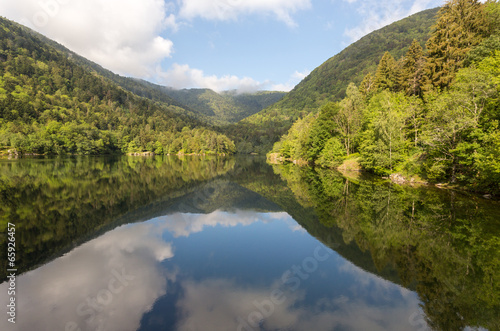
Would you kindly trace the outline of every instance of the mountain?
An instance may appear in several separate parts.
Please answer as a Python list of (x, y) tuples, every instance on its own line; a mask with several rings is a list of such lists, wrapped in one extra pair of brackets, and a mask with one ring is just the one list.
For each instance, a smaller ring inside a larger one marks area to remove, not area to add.
[(236, 91), (226, 91), (218, 93), (210, 89), (176, 89), (152, 83), (141, 79), (126, 77), (116, 74), (89, 60), (75, 53), (58, 43), (30, 29), (25, 29), (26, 32), (70, 57), (75, 63), (112, 81), (124, 89), (144, 98), (182, 108), (186, 113), (203, 121), (215, 125), (225, 125), (236, 122), (242, 119), (257, 113), (265, 108), (282, 99), (286, 93), (275, 91), (261, 91), (253, 93), (236, 93)]
[[(291, 91), (278, 102), (258, 113), (246, 119), (234, 130), (236, 139), (243, 136), (245, 141), (250, 141), (254, 146), (267, 145), (260, 149), (264, 152), (270, 149), (269, 142), (276, 140), (287, 131), (295, 120), (311, 112), (317, 111), (319, 107), (329, 101), (339, 101), (344, 97), (346, 88), (351, 81), (358, 84), (367, 73), (374, 72), (379, 60), (386, 51), (390, 52), (394, 58), (399, 59), (405, 54), (414, 39), (418, 40), (423, 47), (428, 38), (431, 27), (434, 23), (438, 8), (435, 8), (418, 13), (384, 27), (365, 36), (326, 61), (314, 70)], [(255, 126), (260, 129), (259, 135), (253, 135), (247, 130), (254, 130)], [(266, 141), (262, 141), (262, 132), (267, 132)]]
[[(0, 150), (14, 149), (23, 154), (97, 154), (137, 152), (174, 153), (234, 153), (234, 144), (225, 136), (215, 131), (197, 117), (195, 112), (191, 111), (175, 100), (152, 89), (144, 88), (135, 94), (130, 91), (134, 88), (140, 89), (140, 85), (132, 80), (114, 74), (66, 49), (62, 46), (15, 22), (0, 17)], [(148, 93), (152, 94), (150, 98), (140, 97)]]
[(262, 91), (254, 93), (237, 93), (234, 91), (227, 91), (219, 93), (209, 89), (187, 89), (177, 90), (168, 88), (164, 90), (166, 94), (190, 108), (202, 114), (220, 121), (235, 122), (257, 113), (267, 107), (282, 99), (286, 93), (274, 91)]

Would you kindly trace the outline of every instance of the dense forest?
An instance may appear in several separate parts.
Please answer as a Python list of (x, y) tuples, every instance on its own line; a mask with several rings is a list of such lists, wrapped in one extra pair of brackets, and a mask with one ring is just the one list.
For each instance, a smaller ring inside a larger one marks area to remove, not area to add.
[(28, 29), (5, 19), (0, 19), (0, 150), (15, 149), (18, 153), (49, 154), (98, 154), (121, 153), (150, 151), (158, 154), (169, 153), (235, 153), (234, 143), (227, 137), (192, 116), (178, 105), (147, 99), (134, 94), (118, 85), (110, 79), (105, 77), (72, 59), (72, 55), (63, 52), (44, 42)]
[(500, 113), (500, 2), (488, 1), (484, 4), (474, 0), (451, 0), (440, 9), (429, 39), (424, 47), (418, 40), (414, 40), (403, 57), (396, 59), (388, 51), (382, 56), (374, 72), (368, 72), (359, 84), (349, 83), (344, 100), (324, 104), (318, 113), (310, 113), (298, 120), (273, 148), (274, 156), (329, 168), (360, 166), (364, 169), (380, 175), (400, 174), (410, 180), (417, 181), (445, 182), (464, 185), (470, 189), (483, 192), (500, 193), (500, 133), (499, 129)]

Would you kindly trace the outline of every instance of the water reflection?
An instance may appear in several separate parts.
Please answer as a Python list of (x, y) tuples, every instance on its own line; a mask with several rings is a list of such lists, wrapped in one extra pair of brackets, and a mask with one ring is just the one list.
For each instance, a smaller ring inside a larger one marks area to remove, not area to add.
[[(0, 319), (0, 330), (318, 330), (459, 330), (474, 327), (499, 328), (500, 298), (500, 262), (499, 203), (452, 191), (394, 186), (379, 180), (340, 175), (333, 172), (286, 166), (269, 167), (257, 159), (191, 159), (182, 161), (175, 158), (150, 159), (132, 158), (106, 159), (87, 158), (52, 160), (22, 160), (0, 164), (0, 222), (14, 221), (19, 232), (18, 322), (14, 326)], [(6, 304), (6, 296), (0, 296), (0, 305)], [(7, 284), (2, 283), (0, 293), (5, 293)], [(2, 249), (2, 264), (7, 261)]]
[[(275, 330), (279, 329), (310, 330), (352, 329), (361, 330), (413, 330), (408, 318), (411, 314), (419, 311), (418, 298), (413, 292), (368, 273), (348, 262), (304, 232), (293, 230), (293, 221), (287, 213), (260, 213), (238, 210), (233, 212), (216, 211), (209, 214), (187, 214), (177, 213), (156, 218), (147, 222), (121, 226), (76, 248), (65, 255), (37, 269), (22, 275), (18, 278), (19, 315), (16, 325), (7, 325), (5, 320), (0, 321), (1, 329), (18, 330), (149, 330)], [(172, 300), (174, 312), (169, 312), (159, 303)], [(164, 315), (175, 315), (176, 319), (166, 326)], [(235, 260), (245, 265), (246, 269), (235, 269)], [(217, 266), (211, 274), (207, 265)], [(0, 291), (6, 291), (6, 283), (0, 285)], [(0, 305), (6, 304), (5, 299), (0, 299)], [(253, 269), (254, 274), (244, 275)]]
[[(16, 325), (7, 325), (4, 318), (0, 323), (2, 330), (78, 330), (135, 330), (139, 328), (142, 315), (151, 308), (156, 299), (167, 293), (167, 280), (175, 278), (175, 273), (170, 274), (161, 268), (159, 262), (174, 257), (172, 244), (162, 240), (158, 233), (158, 226), (149, 222), (132, 226), (123, 226), (100, 237), (84, 244), (61, 257), (35, 270), (20, 276), (17, 281), (18, 315)], [(1, 293), (6, 293), (6, 283), (0, 285)], [(7, 303), (2, 295), (1, 306)]]

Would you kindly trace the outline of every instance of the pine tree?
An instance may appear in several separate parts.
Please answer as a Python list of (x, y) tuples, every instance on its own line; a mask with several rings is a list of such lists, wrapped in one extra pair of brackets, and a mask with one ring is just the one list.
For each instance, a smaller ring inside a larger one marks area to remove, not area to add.
[(426, 45), (427, 49), (427, 56), (425, 68), (425, 73), (427, 77), (426, 85), (428, 90), (432, 86), (437, 87), (442, 89), (448, 87), (452, 81), (457, 70), (463, 67), (463, 63), (469, 50), (480, 43), (487, 31), (487, 27), (483, 10), (483, 5), (477, 0), (450, 0), (442, 7), (438, 13), (438, 17), (432, 33)]
[(420, 44), (417, 40), (413, 40), (411, 45), (403, 60), (401, 72), (402, 79), (401, 80), (402, 88), (406, 93), (408, 95), (420, 95), (421, 89), (421, 84), (423, 72), (424, 60), (424, 53), (422, 48)]
[(391, 91), (396, 91), (398, 88), (398, 82), (397, 63), (393, 57), (389, 52), (385, 52), (378, 65), (375, 76), (375, 85), (376, 89), (383, 90), (387, 89)]

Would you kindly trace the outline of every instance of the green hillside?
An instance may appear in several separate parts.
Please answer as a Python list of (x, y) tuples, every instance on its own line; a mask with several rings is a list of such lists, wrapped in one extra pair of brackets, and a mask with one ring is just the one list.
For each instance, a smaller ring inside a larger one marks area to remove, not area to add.
[(189, 109), (205, 116), (201, 117), (215, 124), (224, 124), (233, 123), (257, 113), (265, 108), (282, 99), (286, 92), (281, 92), (263, 91), (255, 93), (245, 93), (239, 94), (233, 91), (227, 91), (219, 93), (209, 89), (183, 89), (179, 90), (163, 87), (162, 90), (168, 96), (178, 101)]
[(72, 61), (92, 72), (109, 79), (124, 89), (144, 98), (185, 109), (185, 113), (206, 122), (216, 125), (224, 125), (241, 120), (258, 112), (282, 99), (286, 93), (275, 91), (262, 91), (254, 93), (237, 93), (233, 91), (227, 91), (219, 93), (209, 89), (186, 89), (178, 90), (156, 84), (140, 79), (121, 76), (112, 72), (93, 62), (75, 53), (58, 43), (32, 30), (25, 28), (25, 32), (40, 40), (44, 43), (71, 57)]
[(348, 84), (352, 82), (358, 85), (368, 72), (374, 72), (381, 57), (387, 50), (398, 61), (408, 50), (409, 46), (415, 38), (423, 47), (428, 38), (431, 27), (434, 23), (438, 7), (418, 13), (373, 32), (365, 36), (325, 62), (313, 71), (302, 81), (280, 102), (271, 108), (286, 112), (290, 110), (296, 111), (317, 109), (321, 105), (329, 101), (338, 101), (344, 97)]
[(235, 145), (227, 137), (212, 130), (179, 103), (165, 96), (163, 102), (155, 102), (158, 98), (147, 99), (134, 94), (116, 83), (117, 76), (67, 50), (61, 50), (61, 46), (16, 23), (0, 18), (0, 150), (14, 149), (21, 153), (48, 154), (94, 154), (140, 152), (146, 151), (160, 153), (232, 153)]
[[(351, 82), (359, 84), (364, 76), (369, 72), (374, 72), (377, 65), (384, 52), (388, 51), (397, 59), (401, 58), (406, 52), (413, 39), (418, 40), (423, 47), (429, 36), (430, 29), (434, 22), (438, 8), (421, 12), (391, 24), (367, 35), (326, 61), (314, 70), (280, 101), (258, 113), (244, 120), (232, 133), (237, 140), (250, 141), (255, 148), (262, 152), (270, 149), (270, 142), (275, 141), (290, 128), (297, 119), (317, 110), (321, 105), (331, 101), (339, 101), (344, 97), (347, 86)], [(255, 135), (251, 133), (258, 126), (259, 132)]]

